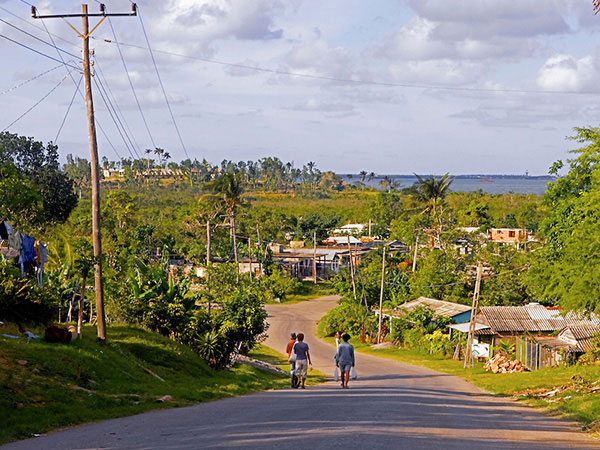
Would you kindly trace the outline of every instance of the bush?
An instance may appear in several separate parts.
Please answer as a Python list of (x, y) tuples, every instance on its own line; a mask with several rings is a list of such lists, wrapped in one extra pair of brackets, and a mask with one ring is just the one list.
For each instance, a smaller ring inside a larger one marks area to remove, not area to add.
[(57, 313), (59, 301), (59, 294), (46, 286), (40, 289), (37, 284), (36, 280), (30, 277), (21, 277), (19, 269), (2, 257), (0, 261), (0, 301), (0, 320), (24, 324), (48, 324)]
[(376, 316), (373, 314), (362, 305), (351, 302), (343, 302), (342, 304), (331, 310), (324, 316), (322, 320), (324, 324), (324, 331), (326, 335), (333, 335), (336, 331), (345, 332), (354, 336), (358, 336), (362, 334), (364, 324), (366, 334), (373, 335), (377, 333), (377, 323)]

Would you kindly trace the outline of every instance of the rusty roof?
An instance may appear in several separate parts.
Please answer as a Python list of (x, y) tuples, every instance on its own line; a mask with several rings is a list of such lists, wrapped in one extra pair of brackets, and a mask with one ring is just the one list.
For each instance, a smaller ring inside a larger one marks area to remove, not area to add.
[(466, 305), (455, 303), (424, 297), (420, 297), (416, 299), (400, 305), (395, 308), (396, 311), (401, 312), (409, 312), (420, 306), (431, 308), (434, 312), (434, 316), (440, 316), (453, 317), (457, 315), (471, 310), (471, 307)]
[(598, 322), (598, 318), (586, 319), (582, 316), (570, 313), (563, 316), (559, 310), (554, 309), (550, 309), (538, 304), (530, 304), (525, 306), (487, 306), (481, 307), (481, 314), (483, 319), (493, 330), (501, 332), (511, 331), (520, 332), (527, 331), (534, 332), (538, 331), (545, 332), (560, 330), (570, 325), (590, 325)]
[(559, 338), (571, 343), (572, 344), (576, 343), (577, 347), (585, 352), (597, 347), (599, 342), (600, 327), (596, 324), (590, 323), (586, 324), (570, 325), (559, 334)]

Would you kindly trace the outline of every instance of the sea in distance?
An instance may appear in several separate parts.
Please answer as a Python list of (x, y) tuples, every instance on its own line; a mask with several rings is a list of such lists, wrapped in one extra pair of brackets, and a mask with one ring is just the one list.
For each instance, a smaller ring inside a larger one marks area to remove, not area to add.
[[(549, 176), (505, 175), (450, 175), (454, 180), (450, 187), (451, 191), (458, 192), (472, 192), (480, 190), (486, 193), (493, 194), (501, 194), (510, 193), (543, 195), (546, 192), (547, 186), (555, 181), (557, 177)], [(407, 188), (413, 185), (417, 180), (416, 176), (412, 175), (386, 175), (396, 183), (396, 188), (399, 189)], [(381, 182), (385, 175), (377, 175), (370, 181), (366, 178), (364, 182), (367, 186), (382, 190)], [(360, 175), (354, 174), (343, 175), (344, 180), (350, 184), (360, 181)]]

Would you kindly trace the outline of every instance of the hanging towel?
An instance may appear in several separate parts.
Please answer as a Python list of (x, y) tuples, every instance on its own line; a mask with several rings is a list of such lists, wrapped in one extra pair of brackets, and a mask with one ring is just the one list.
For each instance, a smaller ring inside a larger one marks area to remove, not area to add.
[(43, 277), (44, 265), (48, 258), (47, 257), (47, 245), (42, 243), (40, 243), (39, 248), (39, 255), (40, 261), (37, 268), (37, 276), (38, 286), (43, 289)]
[(21, 232), (17, 230), (8, 236), (8, 246), (17, 252), (20, 253), (22, 245), (22, 237)]

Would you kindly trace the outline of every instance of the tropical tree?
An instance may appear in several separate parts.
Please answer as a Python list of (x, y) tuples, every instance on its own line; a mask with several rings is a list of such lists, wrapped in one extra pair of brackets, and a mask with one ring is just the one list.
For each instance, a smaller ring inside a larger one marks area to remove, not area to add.
[(247, 203), (243, 197), (245, 191), (245, 187), (240, 172), (227, 172), (222, 175), (206, 185), (210, 189), (210, 194), (204, 197), (207, 201), (221, 204), (226, 213), (229, 220), (230, 234), (233, 244), (234, 259), (237, 267), (238, 262), (238, 258), (236, 232), (236, 213), (239, 208)]
[[(586, 146), (571, 152), (577, 156), (567, 161), (569, 172), (549, 187), (543, 200), (548, 212), (540, 227), (540, 232), (546, 241), (543, 248), (536, 252), (536, 260), (527, 275), (529, 289), (538, 298), (551, 302), (557, 302), (566, 309), (600, 313), (600, 128), (575, 128), (576, 134), (572, 139)], [(564, 166), (563, 161), (558, 161), (552, 167), (549, 173), (557, 175)]]

